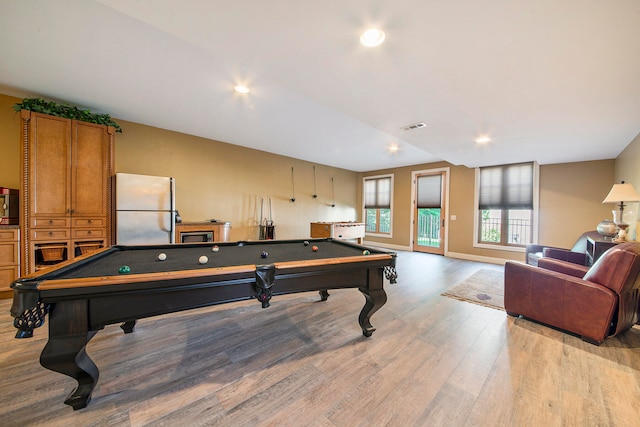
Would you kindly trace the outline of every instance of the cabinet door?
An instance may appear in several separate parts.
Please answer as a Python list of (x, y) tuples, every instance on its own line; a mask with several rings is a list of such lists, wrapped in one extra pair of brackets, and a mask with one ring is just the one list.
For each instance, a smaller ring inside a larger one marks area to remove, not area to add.
[(31, 215), (52, 217), (57, 216), (65, 216), (69, 215), (70, 201), (71, 157), (70, 152), (71, 120), (34, 113), (33, 112), (30, 123), (29, 180), (29, 203)]
[(108, 135), (104, 126), (83, 122), (73, 121), (72, 148), (72, 165), (73, 165), (71, 182), (73, 187), (71, 207), (73, 216), (107, 217), (107, 182), (109, 178), (107, 167), (108, 145)]

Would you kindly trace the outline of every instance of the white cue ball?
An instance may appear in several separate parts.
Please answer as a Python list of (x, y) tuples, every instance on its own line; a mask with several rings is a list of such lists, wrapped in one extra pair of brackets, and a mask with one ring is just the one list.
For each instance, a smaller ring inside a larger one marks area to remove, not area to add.
[(199, 261), (200, 264), (206, 264), (208, 262), (208, 258), (207, 257), (203, 255), (204, 256), (200, 256), (198, 261)]
[(212, 249), (213, 252), (217, 252), (219, 251), (219, 247), (217, 246), (213, 246)]
[(167, 256), (165, 253), (160, 253), (158, 256), (158, 260), (161, 261), (162, 261), (166, 260)]

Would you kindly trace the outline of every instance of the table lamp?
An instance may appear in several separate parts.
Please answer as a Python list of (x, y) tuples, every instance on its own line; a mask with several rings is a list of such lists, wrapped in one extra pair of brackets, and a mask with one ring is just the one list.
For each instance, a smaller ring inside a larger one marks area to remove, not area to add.
[(618, 210), (619, 211), (613, 210), (614, 220), (615, 223), (618, 228), (618, 232), (617, 237), (613, 240), (616, 242), (622, 242), (626, 241), (627, 230), (628, 224), (624, 222), (623, 216), (624, 206), (624, 202), (635, 202), (640, 201), (640, 194), (638, 194), (632, 184), (627, 184), (623, 181), (619, 184), (614, 184), (608, 195), (605, 198), (602, 203), (619, 203)]

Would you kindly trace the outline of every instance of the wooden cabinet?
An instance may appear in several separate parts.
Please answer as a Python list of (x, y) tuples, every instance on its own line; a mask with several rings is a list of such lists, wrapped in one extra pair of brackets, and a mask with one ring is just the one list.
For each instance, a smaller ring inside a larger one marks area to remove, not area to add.
[(10, 287), (11, 283), (19, 276), (19, 230), (17, 226), (0, 226), (0, 298), (7, 298), (11, 296)]
[(175, 243), (213, 242), (228, 242), (230, 237), (231, 222), (197, 222), (195, 223), (177, 223), (175, 227)]
[(23, 159), (21, 190), (22, 197), (20, 225), (23, 238), (21, 250), (23, 260), (22, 275), (31, 273), (41, 268), (111, 244), (111, 204), (114, 137), (115, 129), (111, 127), (46, 115), (23, 110), (20, 115), (23, 121), (22, 149)]

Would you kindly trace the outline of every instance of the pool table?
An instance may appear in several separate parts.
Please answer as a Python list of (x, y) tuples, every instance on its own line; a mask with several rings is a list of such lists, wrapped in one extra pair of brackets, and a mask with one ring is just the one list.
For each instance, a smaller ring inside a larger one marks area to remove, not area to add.
[[(87, 407), (99, 375), (98, 368), (85, 351), (85, 347), (95, 334), (109, 324), (120, 323), (125, 333), (133, 332), (137, 319), (206, 306), (256, 298), (263, 308), (269, 307), (273, 295), (319, 290), (321, 300), (327, 300), (329, 289), (358, 288), (365, 298), (365, 303), (359, 315), (359, 323), (364, 335), (370, 337), (375, 330), (369, 319), (387, 300), (383, 286), (385, 278), (394, 284), (397, 276), (395, 269), (396, 254), (333, 239), (309, 239), (305, 240), (285, 240), (207, 243), (172, 245), (114, 246), (51, 268), (20, 278), (11, 285), (14, 293), (11, 314), (18, 329), (17, 338), (31, 337), (34, 329), (42, 325), (47, 314), (49, 318), (49, 339), (41, 354), (40, 362), (43, 367), (72, 377), (79, 383), (64, 402), (76, 409)], [(202, 256), (207, 258), (206, 263), (199, 263)]]

